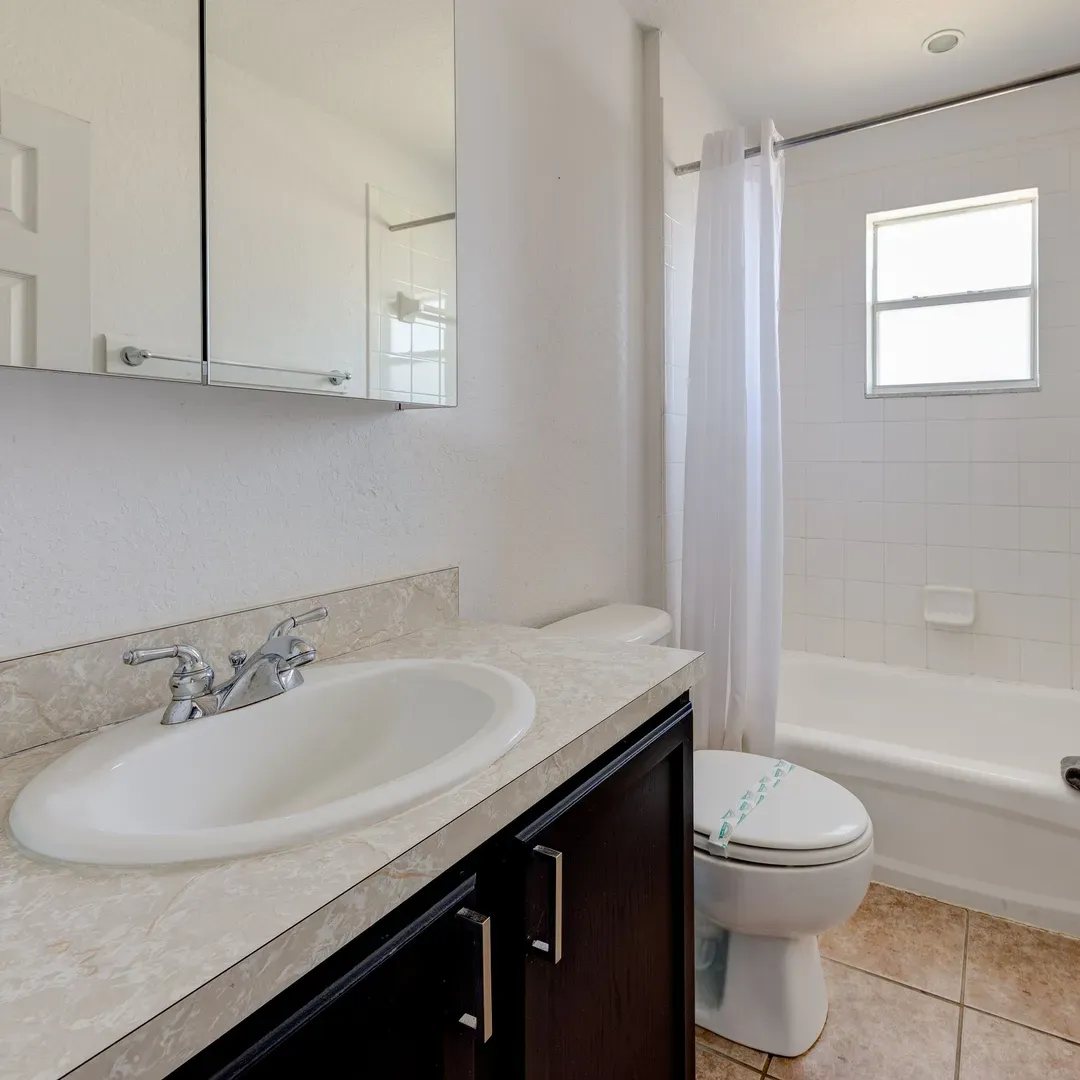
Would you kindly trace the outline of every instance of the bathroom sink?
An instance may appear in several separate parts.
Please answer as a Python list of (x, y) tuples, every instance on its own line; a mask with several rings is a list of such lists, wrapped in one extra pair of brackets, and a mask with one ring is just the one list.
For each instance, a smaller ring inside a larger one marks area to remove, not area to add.
[(321, 665), (306, 670), (304, 686), (259, 704), (169, 727), (162, 725), (160, 709), (100, 733), (49, 765), (22, 790), (12, 808), (8, 824), (15, 839), (29, 851), (59, 860), (109, 865), (144, 865), (227, 858), (270, 851), (388, 818), (468, 779), (505, 754), (530, 727), (536, 710), (533, 692), (517, 677), (483, 664), (444, 660), (401, 660)]

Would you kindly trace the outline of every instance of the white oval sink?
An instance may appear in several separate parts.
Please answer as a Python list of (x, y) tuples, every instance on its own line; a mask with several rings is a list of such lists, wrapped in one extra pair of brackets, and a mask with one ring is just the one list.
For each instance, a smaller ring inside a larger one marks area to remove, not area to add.
[(493, 763), (519, 740), (534, 721), (535, 697), (518, 677), (486, 665), (448, 660), (398, 660), (327, 665), (306, 669), (304, 686), (262, 703), (170, 727), (162, 726), (160, 710), (102, 732), (49, 765), (19, 793), (8, 819), (15, 840), (30, 851), (59, 860), (110, 865), (142, 865), (225, 858), (264, 852), (309, 841), (317, 836), (382, 820), (447, 790)]

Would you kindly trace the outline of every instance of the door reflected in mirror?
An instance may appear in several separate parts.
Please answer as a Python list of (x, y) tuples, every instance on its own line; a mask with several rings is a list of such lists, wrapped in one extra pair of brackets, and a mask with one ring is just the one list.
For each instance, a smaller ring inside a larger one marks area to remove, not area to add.
[(158, 378), (203, 382), (198, 0), (4, 0), (0, 13), (0, 366)]
[(206, 93), (210, 343), (209, 382), (332, 396), (374, 398), (416, 405), (456, 405), (457, 347), (453, 0), (216, 0), (206, 5)]

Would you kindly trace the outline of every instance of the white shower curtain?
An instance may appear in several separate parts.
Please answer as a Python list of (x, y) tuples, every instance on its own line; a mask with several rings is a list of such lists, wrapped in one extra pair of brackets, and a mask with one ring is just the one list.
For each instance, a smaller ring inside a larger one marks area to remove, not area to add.
[(742, 750), (768, 755), (774, 752), (781, 640), (783, 552), (783, 507), (778, 332), (778, 307), (784, 163), (771, 149), (778, 136), (771, 121), (763, 125), (760, 157), (744, 159), (745, 133), (742, 128), (705, 136), (699, 183), (691, 325), (682, 584), (681, 646), (707, 652), (707, 676), (694, 692), (696, 747)]

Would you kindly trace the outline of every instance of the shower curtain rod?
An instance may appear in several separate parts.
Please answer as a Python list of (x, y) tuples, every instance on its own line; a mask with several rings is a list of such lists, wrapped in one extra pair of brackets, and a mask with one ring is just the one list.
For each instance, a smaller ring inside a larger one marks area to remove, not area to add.
[[(1080, 74), (1080, 63), (956, 97), (912, 107), (902, 110), (840, 125), (777, 141), (775, 146), (778, 151), (815, 143), (840, 135), (869, 130), (902, 121), (1005, 95), (1068, 77)], [(700, 160), (675, 167), (674, 173), (678, 176), (699, 172), (701, 165)], [(761, 155), (761, 146), (756, 146), (745, 149), (745, 158)]]

